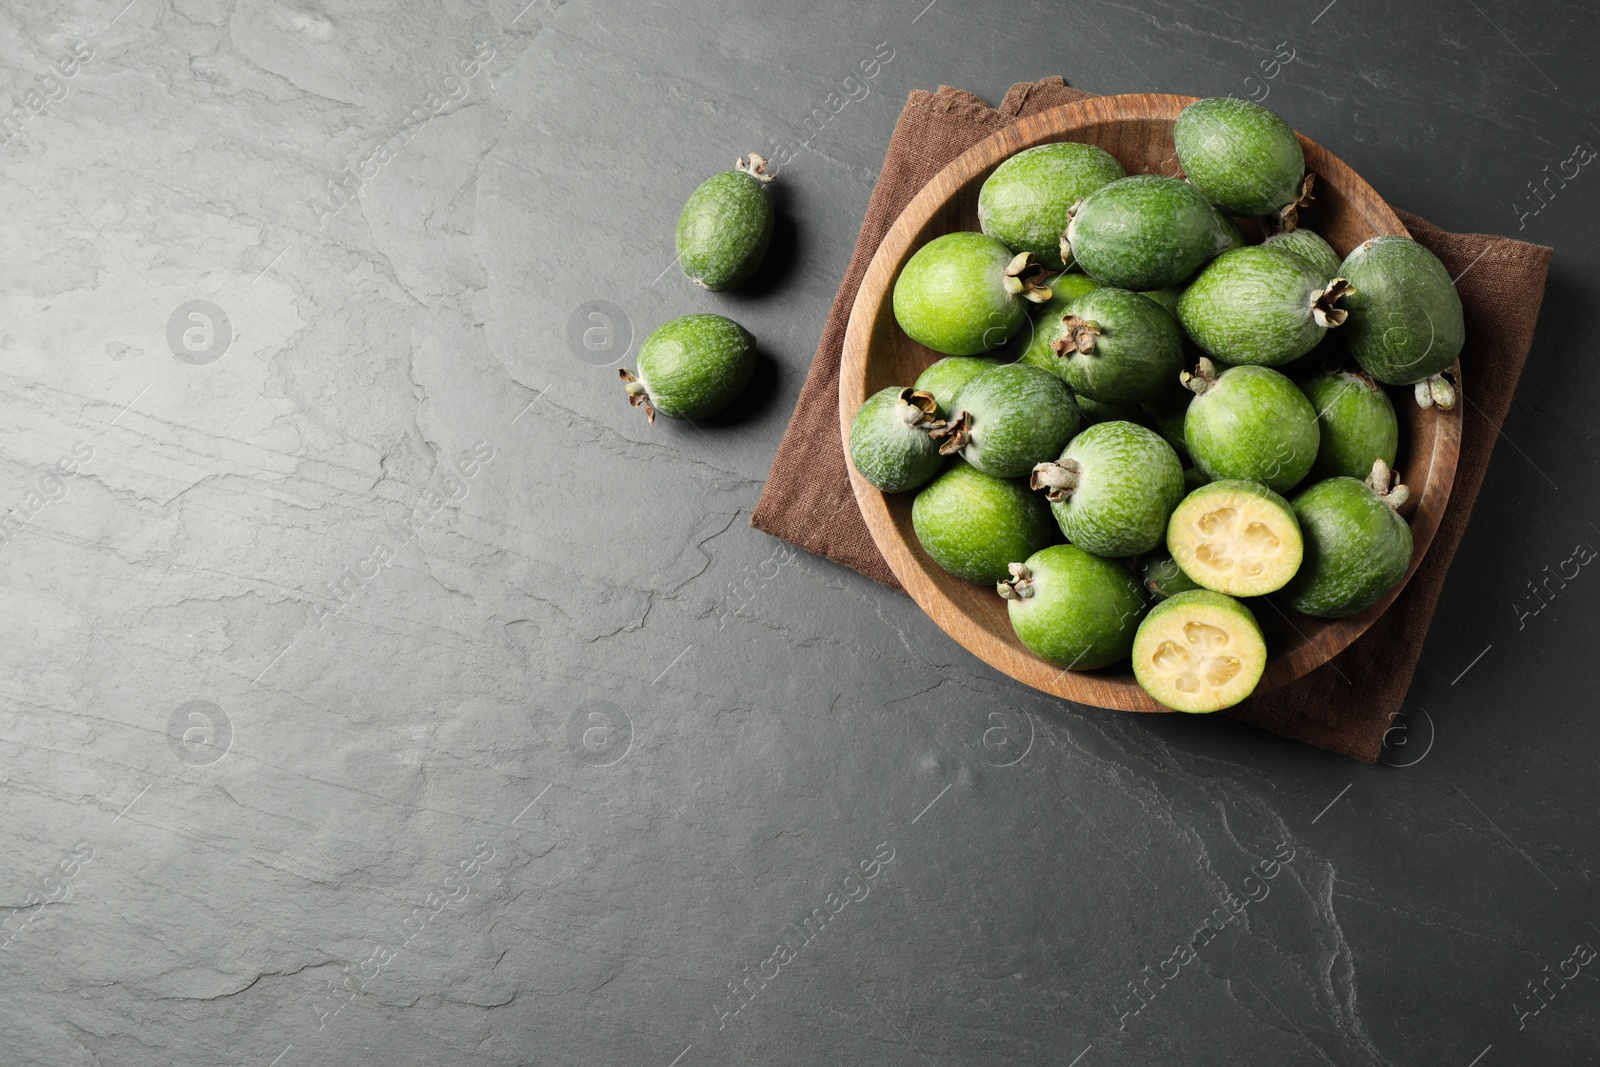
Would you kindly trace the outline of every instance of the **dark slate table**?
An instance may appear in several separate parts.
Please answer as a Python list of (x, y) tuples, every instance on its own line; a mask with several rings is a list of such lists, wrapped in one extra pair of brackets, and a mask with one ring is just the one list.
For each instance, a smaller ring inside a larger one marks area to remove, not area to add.
[[(1597, 531), (1593, 312), (1600, 175), (1548, 181), (1581, 143), (1598, 144), (1594, 5), (1491, 0), (1304, 3), (562, 3), (376, 6), (341, 0), (9, 4), (2, 53), (12, 111), (4, 126), (4, 619), (0, 1061), (8, 1065), (619, 1064), (1572, 1064), (1598, 1061), (1594, 607), (1600, 577), (1545, 583)], [(1385, 766), (1367, 767), (1213, 717), (1129, 717), (1044, 699), (983, 667), (901, 597), (747, 527), (908, 90), (955, 84), (996, 102), (1011, 83), (1058, 73), (1089, 90), (1253, 95), (1343, 156), (1392, 202), (1450, 228), (1511, 233), (1558, 247), (1539, 337)], [(772, 358), (764, 395), (745, 417), (717, 427), (650, 426), (624, 403), (613, 368), (661, 320), (694, 310), (727, 311), (756, 331)], [(698, 293), (673, 266), (672, 221), (690, 188), (743, 152), (791, 144), (776, 265), (754, 293)]]

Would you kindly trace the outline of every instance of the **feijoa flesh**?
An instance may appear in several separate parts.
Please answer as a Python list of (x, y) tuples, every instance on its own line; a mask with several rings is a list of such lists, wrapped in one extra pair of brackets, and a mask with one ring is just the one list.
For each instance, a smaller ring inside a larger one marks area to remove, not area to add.
[(739, 285), (756, 272), (768, 250), (774, 227), (775, 212), (767, 188), (775, 178), (766, 171), (767, 159), (754, 153), (738, 162), (735, 169), (709, 177), (695, 189), (681, 211), (676, 228), (676, 249), (684, 274), (709, 291), (720, 291)]
[(1055, 457), (1084, 423), (1070, 391), (1059, 378), (1026, 363), (1003, 364), (971, 379), (954, 396), (942, 434), (941, 452), (959, 455), (976, 469), (997, 477), (1012, 478), (1027, 475), (1036, 464)]
[(1317, 479), (1339, 476), (1365, 478), (1370, 472), (1374, 461), (1380, 459), (1392, 466), (1396, 459), (1399, 432), (1397, 415), (1388, 394), (1366, 374), (1343, 371), (1325, 371), (1300, 383), (1300, 387), (1315, 408), (1319, 425), (1319, 448), (1310, 474)]
[(997, 583), (1009, 577), (1009, 563), (1025, 559), (1058, 538), (1046, 502), (1020, 481), (992, 477), (965, 463), (956, 463), (919, 491), (912, 504), (912, 526), (920, 545), (941, 568), (970, 582)]
[(1210, 479), (1239, 479), (1258, 482), (1280, 493), (1297, 485), (1308, 473), (1318, 452), (1319, 432), (1315, 409), (1294, 383), (1271, 367), (1235, 366), (1218, 375), (1208, 359), (1200, 359), (1196, 372), (1184, 375), (1189, 388), (1197, 394), (1187, 408), (1184, 425), (1185, 439), (1192, 462)]
[(849, 448), (852, 463), (859, 474), (881, 491), (893, 493), (919, 488), (933, 478), (943, 463), (938, 444), (930, 435), (931, 430), (944, 427), (933, 394), (908, 388), (889, 387), (874, 394), (863, 403), (852, 421)]
[(618, 369), (632, 407), (644, 407), (649, 422), (653, 423), (657, 412), (672, 418), (694, 419), (710, 416), (727, 407), (748, 384), (756, 364), (756, 340), (743, 327), (724, 316), (700, 312), (674, 319), (656, 328), (639, 347), (637, 376), (625, 369)]
[(1409, 496), (1405, 485), (1391, 485), (1392, 475), (1387, 464), (1378, 460), (1366, 481), (1340, 476), (1317, 482), (1293, 498), (1293, 506), (1303, 535), (1305, 556), (1298, 573), (1283, 590), (1284, 601), (1303, 614), (1325, 618), (1341, 618), (1367, 609), (1403, 579), (1411, 560), (1413, 541), (1409, 526), (1396, 510)]
[(896, 320), (907, 335), (920, 344), (946, 355), (978, 355), (1005, 344), (1028, 320), (1028, 306), (1049, 300), (1052, 293), (1043, 282), (1045, 271), (1028, 252), (1013, 254), (1002, 242), (979, 232), (957, 231), (934, 238), (917, 251), (904, 266), (894, 286), (892, 302)]
[(1000, 365), (996, 359), (989, 357), (949, 356), (936, 361), (923, 371), (914, 384), (916, 390), (930, 393), (934, 398), (941, 416), (949, 414), (954, 396), (962, 386), (974, 378)]
[(1162, 289), (1183, 283), (1211, 258), (1238, 242), (1238, 230), (1189, 183), (1158, 175), (1136, 175), (1115, 181), (1090, 194), (1075, 210), (1062, 238), (1063, 255), (1072, 254), (1084, 272), (1113, 286), (1134, 291)]
[(1282, 588), (1294, 575), (1302, 562), (1303, 547), (1298, 521), (1290, 504), (1280, 495), (1255, 482), (1227, 479), (1209, 483), (1187, 495), (1173, 512), (1167, 528), (1166, 545), (1183, 572), (1204, 588), (1239, 597), (1261, 596)]
[(1010, 156), (985, 181), (979, 193), (978, 215), (982, 232), (1001, 241), (1014, 252), (1030, 252), (1048, 268), (1058, 270), (1063, 267), (1059, 243), (1074, 204), (1102, 186), (1125, 176), (1123, 165), (1102, 149), (1085, 143), (1065, 142), (1035, 146)]
[(1185, 108), (1176, 119), (1173, 134), (1178, 160), (1189, 183), (1223, 211), (1236, 216), (1262, 216), (1278, 211), (1296, 200), (1301, 194), (1304, 165), (1303, 151), (1292, 128), (1275, 113), (1253, 102), (1230, 97), (1201, 99)]
[(1009, 577), (997, 584), (997, 590), (1007, 602), (1009, 618), (1019, 639), (1038, 656), (1053, 665), (1076, 670), (1096, 670), (1128, 659), (1137, 629), (1148, 603), (1137, 582), (1125, 567), (1071, 545), (1056, 545), (1042, 549), (1024, 561), (1011, 564)]
[(1075, 300), (1058, 322), (1036, 334), (1035, 341), (1054, 333), (1049, 345), (1056, 358), (1055, 371), (1070, 385), (1076, 395), (1107, 404), (1135, 405), (1150, 400), (1168, 389), (1183, 365), (1183, 338), (1177, 323), (1158, 303), (1136, 292), (1106, 287), (1092, 290)]
[(1262, 245), (1232, 249), (1216, 257), (1184, 291), (1179, 302), (1179, 317), (1188, 336), (1208, 355), (1233, 365), (1281, 366), (1305, 354), (1318, 344), (1327, 330), (1345, 321), (1346, 313), (1340, 302), (1349, 287), (1343, 279), (1327, 279), (1301, 255), (1281, 247)]
[(1051, 509), (1061, 529), (1071, 543), (1098, 556), (1125, 557), (1148, 551), (1164, 542), (1170, 515), (1184, 495), (1183, 468), (1172, 448), (1155, 432), (1130, 422), (1108, 422), (1090, 426), (1075, 437), (1056, 460), (1035, 466), (1029, 482), (1034, 488), (1046, 490)]
[(1454, 363), (1466, 339), (1462, 303), (1448, 271), (1432, 252), (1410, 238), (1386, 234), (1363, 242), (1343, 261), (1339, 272), (1353, 289), (1343, 302), (1350, 315), (1342, 334), (1355, 361), (1377, 381), (1390, 385), (1414, 385), (1417, 402), (1422, 407), (1452, 408), (1457, 400), (1453, 386), (1441, 374)]
[(1155, 700), (1176, 711), (1205, 714), (1232, 706), (1251, 695), (1266, 666), (1267, 652), (1261, 629), (1248, 608), (1230, 596), (1204, 589), (1176, 593), (1152, 607), (1138, 629), (1132, 652), (1133, 669), (1138, 682)]

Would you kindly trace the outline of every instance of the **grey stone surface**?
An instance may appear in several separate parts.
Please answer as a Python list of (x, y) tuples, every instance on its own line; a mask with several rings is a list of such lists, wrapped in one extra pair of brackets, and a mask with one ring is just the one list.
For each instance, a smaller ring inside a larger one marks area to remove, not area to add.
[[(586, 0), (407, 6), (294, 0), (7, 3), (0, 61), (15, 120), (1, 149), (0, 503), (25, 519), (0, 548), (5, 597), (0, 714), (0, 1063), (53, 1065), (568, 1064), (1567, 1064), (1600, 1062), (1600, 962), (1580, 967), (1574, 945), (1600, 945), (1595, 890), (1595, 577), (1572, 579), (1535, 615), (1530, 588), (1597, 532), (1594, 316), (1600, 174), (1532, 190), (1597, 129), (1592, 3), (1291, 3), (626, 3)], [(1367, 767), (1215, 718), (1122, 716), (1045, 699), (998, 676), (954, 645), (907, 600), (750, 530), (747, 520), (797, 394), (905, 93), (948, 82), (997, 101), (1010, 83), (1056, 73), (1090, 90), (1255, 95), (1347, 160), (1396, 204), (1452, 228), (1516, 233), (1558, 247), (1539, 341), (1424, 654), (1399, 767)], [(742, 417), (700, 429), (644, 420), (623, 403), (613, 367), (661, 320), (696, 309), (730, 312), (759, 335), (769, 360), (764, 398)], [(780, 250), (753, 293), (696, 292), (673, 267), (672, 220), (691, 187), (744, 151), (796, 146), (782, 179)], [(818, 131), (802, 124), (833, 92), (850, 101)], [(845, 84), (862, 59), (893, 50), (871, 80)], [(1281, 41), (1296, 58), (1260, 80)]]

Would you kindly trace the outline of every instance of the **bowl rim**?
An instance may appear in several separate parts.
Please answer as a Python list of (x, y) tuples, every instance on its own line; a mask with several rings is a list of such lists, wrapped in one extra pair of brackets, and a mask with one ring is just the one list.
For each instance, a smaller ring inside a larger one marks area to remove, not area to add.
[[(1122, 120), (1172, 120), (1198, 98), (1168, 94), (1127, 94), (1092, 97), (1027, 115), (978, 142), (946, 166), (915, 195), (884, 234), (857, 289), (843, 344), (839, 383), (840, 440), (846, 444), (846, 467), (861, 514), (877, 547), (901, 586), (934, 622), (972, 654), (1013, 679), (1049, 694), (1109, 710), (1171, 712), (1148, 696), (1129, 674), (1061, 670), (1034, 655), (1011, 634), (1000, 640), (942, 590), (941, 581), (961, 581), (940, 571), (911, 538), (902, 537), (890, 512), (888, 496), (862, 478), (848, 460), (849, 429), (856, 411), (867, 396), (865, 384), (873, 331), (889, 307), (894, 277), (918, 245), (917, 237), (954, 196), (1019, 151), (1042, 144), (1069, 140), (1084, 127)], [(1308, 620), (1318, 631), (1310, 638), (1285, 614), (1302, 641), (1272, 657), (1251, 699), (1303, 677), (1340, 655), (1391, 605), (1411, 580), (1438, 531), (1453, 484), (1460, 444), (1462, 405), (1447, 411), (1435, 408), (1423, 414), (1434, 419), (1431, 454), (1406, 456), (1407, 484), (1424, 487), (1406, 507), (1413, 540), (1413, 556), (1402, 580), (1371, 608), (1340, 620)], [(1359, 193), (1369, 222), (1376, 216), (1376, 234), (1411, 235), (1392, 209), (1356, 172), (1331, 152), (1296, 131), (1308, 158), (1316, 156), (1318, 179), (1346, 193)], [(1450, 370), (1460, 396), (1466, 397), (1458, 359)]]

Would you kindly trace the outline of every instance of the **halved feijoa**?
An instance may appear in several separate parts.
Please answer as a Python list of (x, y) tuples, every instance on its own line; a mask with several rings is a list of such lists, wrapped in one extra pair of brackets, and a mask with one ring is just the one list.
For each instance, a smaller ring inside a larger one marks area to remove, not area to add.
[(1268, 652), (1259, 626), (1250, 611), (1237, 600), (1217, 592), (1202, 589), (1177, 593), (1153, 607), (1139, 627), (1131, 654), (1136, 679), (1151, 697), (1173, 710), (1192, 713), (1214, 712), (1237, 704), (1253, 692), (1265, 668)]
[(1190, 493), (1175, 509), (1167, 527), (1167, 548), (1184, 572), (1205, 588), (1239, 597), (1261, 596), (1283, 587), (1297, 571), (1302, 561), (1302, 538), (1294, 511), (1284, 498), (1256, 482), (1227, 479), (1206, 484)]
[(1045, 269), (1028, 253), (1013, 254), (1002, 242), (979, 232), (957, 231), (934, 238), (916, 252), (902, 269), (893, 289), (892, 304), (897, 323), (915, 341), (946, 355), (977, 355), (1003, 345), (1028, 321), (1027, 306), (1048, 300), (1053, 294), (1043, 280)]
[(1043, 144), (1017, 153), (1003, 162), (985, 181), (979, 194), (978, 215), (982, 231), (1006, 244), (1013, 252), (1031, 251), (1039, 262), (1052, 269), (1063, 268), (1059, 242), (1074, 204), (1102, 186), (1125, 176), (1125, 170), (1115, 158), (1096, 146), (1077, 142)]
[(1380, 459), (1392, 466), (1396, 458), (1398, 443), (1398, 422), (1395, 410), (1386, 392), (1365, 373), (1331, 371), (1317, 374), (1301, 383), (1300, 387), (1316, 410), (1320, 434), (1318, 453), (1311, 474), (1318, 478), (1341, 476), (1364, 478), (1370, 473), (1374, 460)]
[(1016, 635), (1034, 653), (1054, 665), (1075, 670), (1095, 670), (1127, 659), (1139, 622), (1149, 604), (1138, 583), (1124, 567), (1071, 545), (1054, 545), (1033, 554), (1025, 562), (1010, 564), (1010, 577), (996, 584), (998, 593), (1008, 601), (1008, 613)]
[(638, 376), (619, 368), (631, 406), (645, 408), (648, 422), (653, 423), (657, 412), (672, 418), (696, 419), (713, 415), (731, 403), (750, 381), (756, 362), (754, 337), (740, 325), (721, 315), (697, 313), (671, 320), (656, 328), (642, 343), (637, 357)]
[(1319, 432), (1315, 410), (1293, 382), (1275, 370), (1259, 366), (1235, 366), (1218, 375), (1212, 362), (1202, 357), (1194, 374), (1185, 374), (1186, 385), (1197, 394), (1185, 413), (1184, 434), (1191, 460), (1208, 478), (1254, 480), (1282, 493), (1298, 484), (1310, 469), (1318, 450)]
[(683, 272), (693, 281), (712, 292), (731, 288), (748, 279), (758, 268), (770, 245), (776, 215), (766, 187), (775, 179), (766, 171), (767, 159), (754, 153), (738, 161), (736, 169), (712, 176), (694, 190), (680, 213), (676, 228), (676, 249)]
[(1361, 612), (1376, 602), (1403, 578), (1410, 563), (1414, 543), (1408, 525), (1396, 510), (1409, 496), (1405, 485), (1390, 485), (1393, 476), (1386, 462), (1376, 461), (1366, 482), (1343, 476), (1320, 481), (1300, 493), (1292, 502), (1305, 542), (1305, 557), (1300, 570), (1282, 592), (1287, 604), (1303, 614), (1325, 618), (1338, 618)]
[(1129, 556), (1148, 551), (1164, 541), (1169, 517), (1184, 494), (1183, 468), (1172, 448), (1155, 432), (1130, 422), (1107, 422), (1090, 426), (1077, 435), (1056, 460), (1035, 466), (1029, 482), (1036, 489), (1045, 489), (1057, 522), (1070, 542), (1097, 555), (1111, 557)]
[(913, 385), (916, 390), (930, 393), (934, 398), (941, 415), (948, 415), (953, 397), (968, 381), (1000, 365), (999, 361), (991, 357), (963, 356), (949, 356), (939, 360), (929, 366), (920, 374)]
[(849, 448), (852, 465), (865, 479), (884, 492), (901, 492), (920, 487), (933, 478), (944, 461), (929, 431), (943, 426), (932, 394), (908, 388), (889, 387), (867, 398), (852, 420)]
[(1293, 129), (1275, 113), (1255, 103), (1230, 97), (1202, 99), (1186, 107), (1174, 123), (1173, 134), (1178, 159), (1189, 182), (1223, 211), (1237, 216), (1260, 216), (1275, 212), (1296, 200), (1301, 191), (1304, 162), (1303, 152)]
[(1390, 385), (1415, 385), (1415, 398), (1421, 407), (1453, 408), (1456, 398), (1454, 388), (1441, 374), (1453, 364), (1464, 344), (1465, 332), (1462, 303), (1448, 271), (1432, 252), (1410, 238), (1386, 234), (1363, 242), (1345, 258), (1339, 272), (1354, 289), (1343, 302), (1350, 315), (1342, 334), (1355, 361), (1378, 381)]
[(1093, 290), (1075, 300), (1059, 322), (1058, 335), (1050, 342), (1058, 374), (1071, 385), (1075, 395), (1110, 404), (1135, 405), (1154, 398), (1167, 389), (1183, 366), (1182, 334), (1176, 321), (1158, 303), (1136, 292), (1106, 287)]
[(1161, 551), (1148, 557), (1141, 563), (1141, 576), (1145, 588), (1156, 602), (1164, 600), (1178, 593), (1200, 588), (1199, 584), (1185, 574), (1170, 554)]
[(984, 472), (1004, 479), (1027, 475), (1036, 464), (1054, 458), (1084, 423), (1068, 387), (1056, 376), (1025, 363), (1003, 364), (968, 381), (956, 394), (947, 413), (947, 425), (940, 433), (944, 455), (959, 453), (971, 465)]
[(1260, 245), (1232, 249), (1214, 258), (1182, 294), (1179, 303), (1179, 318), (1189, 337), (1210, 356), (1234, 365), (1246, 364), (1272, 366), (1288, 363), (1313, 349), (1329, 329), (1344, 322), (1347, 312), (1339, 305), (1349, 286), (1341, 279), (1327, 279), (1303, 257), (1281, 246)]
[(1198, 191), (1188, 183), (1173, 178), (1147, 174), (1120, 179), (1098, 189), (1077, 206), (1062, 238), (1063, 254), (1072, 254), (1083, 271), (1116, 287), (1136, 291), (1159, 289), (1182, 284), (1216, 254), (1237, 244), (1238, 230)]
[(1027, 557), (1058, 538), (1046, 503), (1022, 482), (989, 476), (965, 463), (957, 463), (918, 492), (912, 507), (913, 529), (921, 546), (941, 568), (968, 581), (991, 584), (1009, 577), (1008, 564)]

